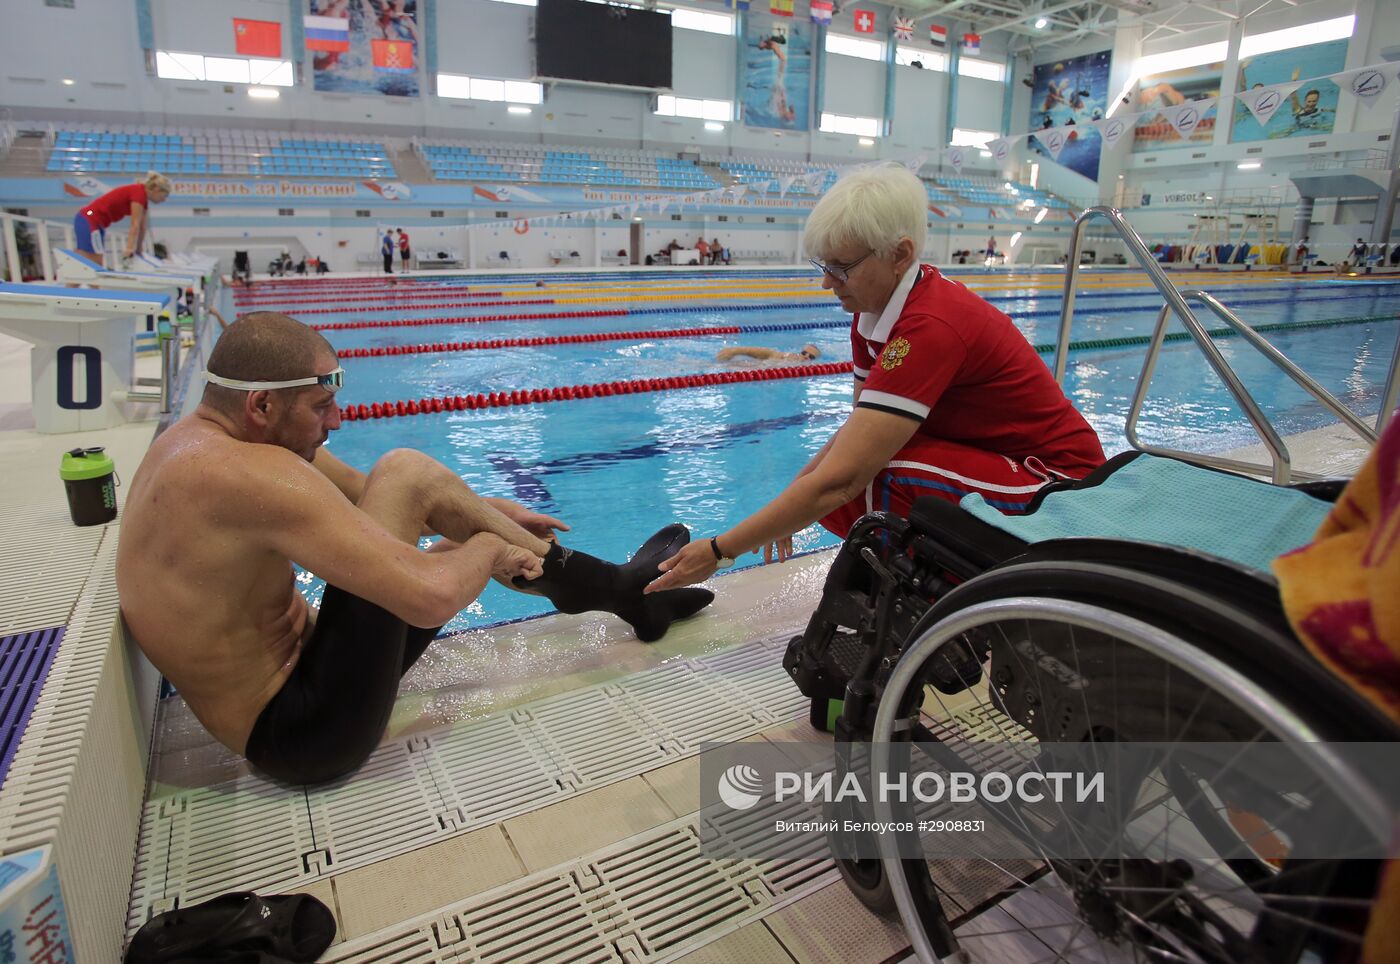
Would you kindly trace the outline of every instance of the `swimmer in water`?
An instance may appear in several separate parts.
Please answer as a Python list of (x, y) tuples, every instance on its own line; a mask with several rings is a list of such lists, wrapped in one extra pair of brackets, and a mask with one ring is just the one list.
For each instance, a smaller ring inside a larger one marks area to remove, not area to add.
[(741, 362), (747, 360), (770, 361), (812, 361), (820, 357), (821, 352), (815, 345), (807, 344), (797, 353), (786, 352), (773, 348), (757, 346), (740, 346), (723, 348), (716, 354), (716, 360), (722, 362)]

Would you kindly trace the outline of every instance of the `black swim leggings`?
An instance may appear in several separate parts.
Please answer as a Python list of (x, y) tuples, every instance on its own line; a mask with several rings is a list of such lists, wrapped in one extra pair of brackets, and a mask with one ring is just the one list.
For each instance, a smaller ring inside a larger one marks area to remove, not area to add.
[(415, 663), (440, 630), (412, 627), (386, 610), (332, 586), (327, 585), (316, 624), (290, 677), (260, 714), (249, 737), (245, 755), (259, 770), (281, 781), (294, 784), (322, 783), (356, 770), (375, 749), (387, 728), (401, 676)]

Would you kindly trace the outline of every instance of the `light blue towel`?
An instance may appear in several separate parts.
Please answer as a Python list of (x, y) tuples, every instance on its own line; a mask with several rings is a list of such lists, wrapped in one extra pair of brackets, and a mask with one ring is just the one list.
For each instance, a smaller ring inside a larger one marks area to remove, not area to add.
[(1272, 559), (1311, 541), (1331, 506), (1304, 493), (1188, 465), (1172, 459), (1141, 455), (1097, 487), (1049, 493), (1035, 513), (1022, 516), (1004, 516), (975, 493), (962, 498), (960, 506), (980, 519), (1031, 543), (1066, 537), (1099, 537), (1164, 543), (1196, 549), (1266, 572)]

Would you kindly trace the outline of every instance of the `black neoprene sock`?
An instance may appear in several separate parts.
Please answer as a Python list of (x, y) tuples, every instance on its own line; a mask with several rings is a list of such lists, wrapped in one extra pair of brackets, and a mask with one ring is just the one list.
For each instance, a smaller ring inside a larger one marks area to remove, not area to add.
[(688, 588), (644, 594), (643, 588), (660, 574), (658, 564), (689, 542), (689, 532), (683, 525), (675, 524), (664, 528), (648, 539), (629, 562), (619, 565), (553, 543), (542, 562), (543, 574), (532, 581), (517, 577), (512, 583), (519, 589), (544, 595), (562, 612), (604, 611), (613, 613), (631, 624), (639, 638), (647, 642), (662, 638), (672, 621), (693, 615), (713, 600), (713, 593), (704, 589)]

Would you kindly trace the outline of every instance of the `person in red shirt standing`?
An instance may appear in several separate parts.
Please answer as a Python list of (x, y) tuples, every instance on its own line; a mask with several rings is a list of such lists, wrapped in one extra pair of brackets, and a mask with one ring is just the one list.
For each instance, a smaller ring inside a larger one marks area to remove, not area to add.
[(401, 228), (396, 229), (398, 237), (397, 241), (401, 262), (401, 273), (410, 270), (411, 251), (409, 235)]
[(149, 220), (147, 214), (147, 205), (163, 203), (170, 195), (172, 187), (168, 177), (152, 170), (143, 181), (117, 188), (102, 195), (80, 210), (74, 217), (75, 246), (78, 253), (99, 266), (103, 265), (103, 248), (105, 244), (105, 228), (129, 216), (132, 220), (126, 238), (124, 257), (128, 258), (141, 249), (147, 232)]
[(854, 316), (851, 329), (854, 377), (853, 411), (843, 425), (776, 498), (726, 532), (694, 542), (660, 565), (663, 575), (649, 585), (648, 592), (701, 582), (735, 557), (762, 548), (765, 561), (788, 559), (792, 552), (791, 535), (816, 521), (844, 538), (858, 517), (875, 510), (906, 515), (913, 501), (928, 494), (955, 501), (976, 492), (1005, 513), (1021, 512), (1039, 488), (1054, 478), (1081, 478), (1106, 460), (1097, 435), (1064, 394), (1048, 367), (1008, 317), (961, 284), (916, 260), (927, 236), (927, 194), (921, 181), (900, 165), (861, 169), (840, 179), (812, 211), (805, 228), (804, 245), (823, 275), (823, 283)]

